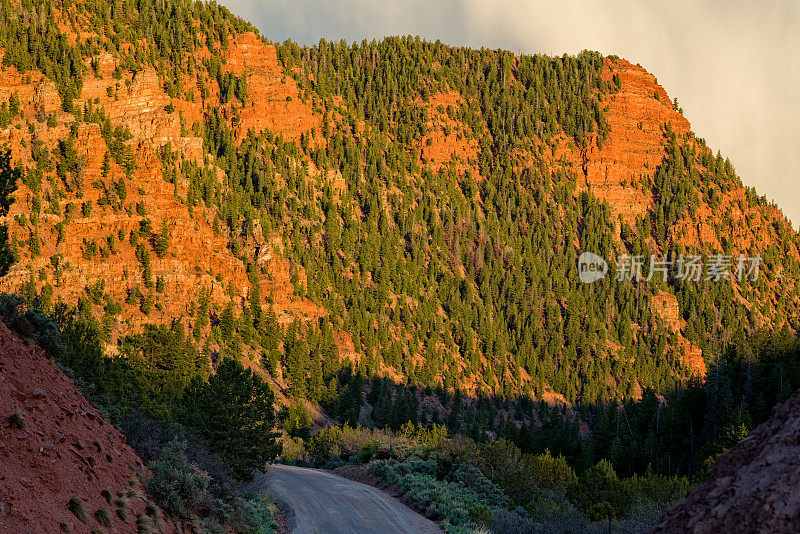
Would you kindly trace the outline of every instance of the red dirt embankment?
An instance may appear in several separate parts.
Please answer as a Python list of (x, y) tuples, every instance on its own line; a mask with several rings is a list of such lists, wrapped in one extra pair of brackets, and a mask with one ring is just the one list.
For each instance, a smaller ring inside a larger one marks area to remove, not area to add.
[[(137, 476), (144, 470), (143, 462), (125, 442), (125, 437), (101, 416), (57, 365), (49, 360), (41, 348), (29, 346), (0, 321), (0, 532), (33, 534), (62, 532), (87, 533), (94, 528), (117, 533), (138, 532), (137, 521), (138, 516), (147, 517), (147, 501)], [(83, 522), (70, 508), (70, 500), (84, 510)], [(151, 504), (149, 514), (163, 516), (162, 512)], [(175, 530), (164, 521), (162, 531), (170, 532)], [(98, 518), (102, 521), (109, 524), (103, 528)]]

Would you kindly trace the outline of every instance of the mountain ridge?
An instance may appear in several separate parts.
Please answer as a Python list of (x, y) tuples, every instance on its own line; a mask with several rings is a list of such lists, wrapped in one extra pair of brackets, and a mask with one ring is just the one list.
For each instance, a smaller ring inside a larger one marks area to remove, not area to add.
[[(451, 48), (411, 38), (389, 38), (379, 43), (326, 43), (304, 49), (291, 43), (269, 45), (242, 22), (211, 22), (196, 3), (176, 2), (196, 27), (211, 28), (172, 72), (164, 61), (175, 56), (150, 36), (125, 43), (129, 30), (74, 31), (103, 12), (87, 3), (53, 14), (84, 65), (82, 86), (66, 95), (62, 82), (4, 65), (0, 99), (18, 107), (2, 134), (26, 175), (9, 218), (19, 261), (1, 285), (50, 307), (60, 299), (98, 317), (111, 347), (149, 322), (183, 322), (210, 353), (225, 352), (229, 337), (252, 358), (262, 357), (281, 385), (307, 396), (303, 382), (327, 382), (344, 361), (400, 381), (449, 389), (567, 400), (639, 397), (646, 387), (661, 391), (706, 369), (701, 352), (734, 335), (731, 314), (748, 313), (747, 328), (783, 328), (798, 305), (797, 289), (786, 303), (769, 268), (757, 290), (732, 284), (740, 308), (719, 304), (719, 289), (699, 285), (700, 298), (672, 285), (601, 290), (622, 299), (611, 311), (578, 318), (587, 298), (569, 301), (556, 277), (573, 275), (575, 252), (562, 244), (601, 245), (597, 252), (675, 253), (679, 250), (763, 250), (774, 271), (778, 253), (797, 259), (797, 235), (780, 214), (740, 184), (729, 162), (713, 156), (650, 73), (625, 61), (587, 53), (575, 58), (553, 58)], [(308, 329), (333, 339), (336, 347), (308, 346), (291, 361), (286, 329), (297, 336)], [(531, 309), (513, 311), (498, 295), (514, 285), (530, 296)], [(550, 229), (529, 243), (536, 221), (537, 216)], [(393, 274), (386, 258), (396, 255), (405, 275)], [(630, 325), (613, 332), (613, 318), (630, 316)], [(222, 332), (228, 308), (235, 322), (232, 334)], [(459, 298), (438, 296), (427, 310), (425, 298), (460, 290)], [(402, 276), (429, 288), (403, 288)], [(760, 234), (728, 231), (735, 227), (758, 227)], [(403, 229), (403, 215), (413, 214), (413, 225)], [(283, 357), (258, 339), (283, 347)], [(489, 261), (491, 282), (479, 273)], [(699, 320), (708, 323), (702, 334), (692, 324)], [(536, 316), (548, 329), (536, 332)], [(544, 273), (531, 283), (531, 269)], [(415, 81), (403, 87), (401, 75)]]

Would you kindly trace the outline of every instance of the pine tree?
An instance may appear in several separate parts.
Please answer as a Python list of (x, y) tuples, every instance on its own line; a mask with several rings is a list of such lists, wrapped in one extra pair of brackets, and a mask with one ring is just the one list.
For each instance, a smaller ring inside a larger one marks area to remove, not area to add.
[(220, 321), (219, 326), (223, 341), (230, 342), (232, 339), (235, 328), (235, 320), (233, 308), (233, 303), (230, 301), (220, 316)]
[[(5, 217), (8, 213), (11, 205), (14, 200), (12, 196), (16, 188), (16, 181), (21, 178), (21, 171), (17, 168), (11, 167), (11, 154), (10, 149), (6, 149), (0, 153), (0, 217)], [(0, 225), (0, 277), (4, 276), (9, 270), (15, 259), (9, 240), (8, 227), (5, 225)]]
[(293, 396), (298, 397), (304, 397), (309, 394), (308, 381), (309, 372), (311, 365), (308, 345), (300, 332), (299, 320), (295, 321), (287, 332), (284, 344), (286, 372), (287, 379), (290, 385), (290, 391)]
[(159, 258), (164, 258), (167, 254), (169, 250), (171, 229), (169, 223), (166, 219), (162, 219), (161, 225), (159, 233), (153, 236), (153, 240), (154, 250)]
[(276, 420), (274, 406), (274, 395), (270, 387), (260, 376), (245, 368), (238, 362), (226, 357), (206, 383), (200, 377), (193, 380), (184, 392), (182, 418), (187, 424), (209, 440), (226, 462), (234, 468), (237, 477), (244, 480), (252, 479), (254, 470), (265, 470), (266, 464), (280, 453), (280, 445), (276, 440), (278, 435), (274, 430)]

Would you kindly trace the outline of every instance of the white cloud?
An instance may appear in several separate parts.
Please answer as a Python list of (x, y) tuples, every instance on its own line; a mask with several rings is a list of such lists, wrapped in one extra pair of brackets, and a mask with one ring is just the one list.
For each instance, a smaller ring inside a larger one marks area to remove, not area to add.
[(254, 23), (266, 37), (278, 42), (288, 38), (303, 44), (314, 44), (321, 38), (352, 41), (410, 34), (455, 45), (509, 49), (516, 52), (560, 54), (589, 49), (618, 55), (643, 66), (656, 76), (671, 97), (677, 97), (695, 132), (732, 160), (744, 183), (775, 200), (796, 225), (800, 222), (800, 107), (800, 64), (794, 56), (800, 52), (800, 3), (789, 0), (762, 2), (735, 0), (676, 1), (626, 0), (585, 1), (567, 0), (387, 0), (222, 0), (233, 11)]

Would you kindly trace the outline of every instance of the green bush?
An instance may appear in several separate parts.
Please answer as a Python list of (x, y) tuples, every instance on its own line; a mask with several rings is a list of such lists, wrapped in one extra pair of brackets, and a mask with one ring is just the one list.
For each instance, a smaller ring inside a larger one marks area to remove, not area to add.
[(588, 516), (591, 521), (600, 521), (612, 518), (616, 515), (614, 508), (608, 501), (602, 501), (592, 505), (588, 511)]
[(375, 446), (372, 444), (365, 444), (361, 449), (358, 456), (359, 462), (363, 464), (368, 463), (372, 459), (375, 454)]
[(241, 518), (237, 527), (237, 531), (241, 534), (271, 534), (279, 529), (276, 522), (277, 510), (274, 505), (266, 499), (257, 497), (243, 501), (240, 508)]
[(487, 478), (474, 466), (466, 464), (461, 464), (456, 469), (452, 477), (453, 481), (459, 482), (480, 496), (486, 502), (496, 507), (503, 507), (509, 505), (509, 499), (499, 487), (493, 483)]
[(477, 525), (491, 522), (494, 510), (506, 507), (509, 502), (508, 497), (485, 477), (474, 466), (459, 466), (455, 471), (451, 481), (437, 480), (437, 466), (435, 462), (421, 459), (412, 459), (401, 461), (392, 459), (372, 461), (367, 467), (367, 472), (380, 480), (384, 485), (398, 487), (405, 501), (413, 508), (426, 516), (457, 529), (473, 527)]
[(312, 437), (308, 444), (308, 453), (311, 459), (316, 463), (321, 464), (334, 457), (340, 456), (341, 452), (342, 429), (335, 427), (329, 427), (320, 430)]
[(201, 512), (216, 504), (208, 492), (210, 478), (208, 474), (202, 471), (194, 464), (190, 463), (186, 456), (186, 442), (175, 441), (165, 449), (161, 458), (149, 464), (153, 476), (147, 480), (147, 486), (154, 499), (167, 513), (180, 520), (190, 522), (195, 521)]
[(0, 315), (8, 326), (24, 337), (32, 338), (36, 344), (55, 357), (61, 357), (67, 353), (67, 348), (61, 338), (58, 324), (49, 316), (34, 308), (20, 296), (0, 292)]
[(562, 494), (558, 494), (545, 490), (538, 492), (525, 508), (532, 520), (542, 527), (542, 532), (584, 532), (588, 526), (588, 522), (584, 514)]
[(595, 515), (608, 513), (607, 515), (599, 518), (608, 517), (616, 518), (625, 512), (631, 500), (631, 493), (629, 488), (619, 480), (610, 462), (604, 459), (588, 469), (568, 490), (568, 495), (570, 499), (583, 509)]
[(629, 521), (643, 515), (655, 515), (646, 510), (658, 510), (665, 511), (673, 503), (684, 496), (689, 488), (689, 479), (676, 477), (667, 477), (649, 472), (641, 476), (636, 475), (620, 480), (608, 460), (602, 460), (585, 472), (577, 481), (570, 485), (567, 491), (569, 498), (587, 513), (589, 518), (596, 521), (609, 518)]

